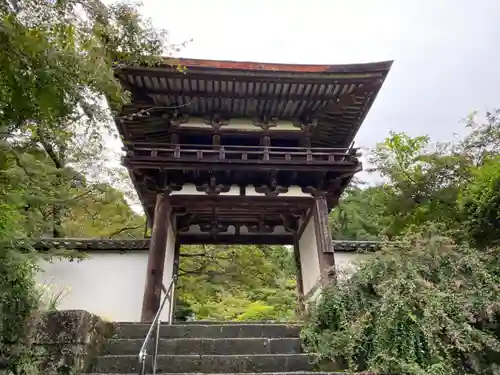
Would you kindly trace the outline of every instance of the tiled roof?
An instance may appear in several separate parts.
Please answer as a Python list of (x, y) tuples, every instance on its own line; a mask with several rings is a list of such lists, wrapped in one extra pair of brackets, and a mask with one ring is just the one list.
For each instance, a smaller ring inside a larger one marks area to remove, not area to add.
[[(302, 65), (180, 59), (172, 62), (187, 67), (186, 72), (180, 72), (176, 67), (167, 64), (154, 67), (136, 67), (122, 66), (114, 72), (125, 88), (133, 93), (132, 103), (124, 108), (117, 126), (125, 141), (132, 138), (137, 139), (140, 135), (157, 134), (165, 129), (164, 108), (175, 107), (179, 114), (200, 117), (216, 114), (230, 118), (272, 118), (308, 121), (317, 121), (318, 127), (313, 139), (313, 147), (349, 147), (364, 118), (369, 110), (391, 67), (392, 61), (361, 64), (337, 65)], [(127, 118), (127, 113), (136, 113), (147, 108), (149, 113), (147, 118)]]
[[(16, 242), (16, 246), (24, 246), (30, 244), (38, 250), (61, 249), (70, 249), (84, 251), (125, 251), (148, 250), (150, 243), (150, 239), (119, 240), (107, 239), (73, 239), (67, 238), (63, 239), (53, 238), (45, 238), (31, 242), (24, 240), (20, 240)], [(375, 251), (380, 249), (382, 243), (378, 241), (361, 241), (339, 240), (333, 240), (334, 251), (348, 252), (365, 251)]]

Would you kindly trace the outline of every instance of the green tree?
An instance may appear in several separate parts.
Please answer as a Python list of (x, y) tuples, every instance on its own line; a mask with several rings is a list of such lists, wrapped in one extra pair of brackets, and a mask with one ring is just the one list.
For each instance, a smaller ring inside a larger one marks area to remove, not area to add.
[(370, 156), (374, 168), (369, 171), (381, 174), (384, 183), (366, 188), (361, 186), (350, 188), (342, 199), (338, 207), (332, 212), (331, 221), (335, 238), (362, 239), (368, 240), (386, 237), (390, 239), (403, 233), (411, 226), (425, 226), (430, 222), (445, 224), (445, 229), (459, 238), (462, 234), (460, 210), (458, 199), (461, 190), (470, 183), (472, 162), (470, 156), (466, 151), (471, 151), (470, 147), (465, 147), (465, 142), (431, 145), (428, 137), (410, 137), (403, 133), (392, 133), (389, 137), (379, 144)]
[(373, 161), (377, 167), (377, 171), (385, 178), (390, 189), (386, 189), (385, 215), (391, 218), (388, 234), (392, 236), (400, 234), (410, 225), (424, 225), (429, 222), (446, 222), (449, 229), (456, 228), (459, 222), (457, 200), (461, 187), (468, 181), (469, 173), (469, 161), (461, 155), (454, 152), (452, 146), (448, 144), (437, 144), (431, 149), (429, 137), (417, 137), (413, 138), (401, 133), (392, 133), (390, 137), (376, 147), (373, 157)]
[(498, 305), (499, 293), (498, 250), (489, 253), (479, 252), (466, 246), (456, 246), (451, 239), (435, 235), (413, 234), (400, 238), (397, 246), (389, 246), (363, 263), (350, 279), (338, 284), (325, 292), (313, 314), (310, 322), (304, 333), (308, 348), (327, 361), (334, 361), (338, 366), (355, 371), (417, 375), (440, 374), (444, 375), (465, 374), (495, 374), (499, 363), (500, 341), (494, 329), (498, 327), (500, 312)]
[(292, 251), (282, 246), (269, 246), (243, 245), (241, 246), (192, 246), (184, 247), (181, 256), (179, 288), (181, 300), (189, 305), (198, 319), (239, 320), (287, 320), (293, 316), (296, 303), (295, 280), (295, 271)]
[(117, 4), (107, 7), (98, 1), (11, 0), (0, 3), (0, 44), (2, 51), (0, 58), (0, 227), (1, 254), (0, 293), (0, 357), (7, 359), (11, 373), (36, 373), (29, 347), (24, 345), (27, 323), (36, 307), (34, 296), (35, 253), (30, 249), (12, 249), (7, 243), (15, 237), (37, 237), (51, 233), (57, 236), (63, 235), (63, 226), (67, 224), (72, 203), (95, 192), (111, 190), (98, 184), (83, 182), (93, 171), (89, 167), (98, 167), (106, 131), (110, 129), (109, 105), (113, 110), (127, 101), (128, 97), (115, 78), (112, 71), (121, 63), (155, 63), (158, 55), (168, 52), (163, 32), (154, 29), (141, 17), (137, 7), (126, 4)]
[(468, 186), (464, 190), (461, 197), (461, 203), (463, 222), (468, 233), (469, 238), (472, 244), (481, 248), (496, 246), (500, 246), (500, 157), (495, 157), (488, 160), (484, 160), (482, 166), (475, 169), (473, 182)]
[(333, 209), (330, 215), (330, 224), (332, 228), (332, 237), (337, 240), (377, 240), (383, 237), (389, 224), (389, 219), (385, 213), (385, 199), (388, 187), (384, 186), (375, 186), (365, 187), (360, 184), (348, 187), (344, 193), (337, 207)]

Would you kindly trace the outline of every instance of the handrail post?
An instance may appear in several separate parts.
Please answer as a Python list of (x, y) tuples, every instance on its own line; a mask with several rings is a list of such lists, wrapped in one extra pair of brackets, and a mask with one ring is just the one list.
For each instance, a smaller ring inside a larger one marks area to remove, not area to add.
[(152, 359), (152, 374), (155, 375), (157, 367), (157, 360), (159, 343), (160, 335), (161, 321), (160, 316), (167, 301), (170, 301), (169, 303), (168, 320), (171, 325), (171, 299), (173, 294), (173, 289), (175, 286), (177, 276), (174, 276), (171, 281), (167, 290), (162, 284), (162, 288), (165, 294), (147, 333), (143, 343), (139, 352), (139, 375), (145, 375), (147, 355), (147, 346), (155, 328), (156, 328), (155, 337), (155, 345), (153, 354)]
[(145, 370), (146, 360), (147, 355), (146, 354), (140, 363), (139, 370), (139, 375), (143, 375), (145, 374)]
[(168, 323), (169, 325), (173, 324), (174, 320), (175, 313), (174, 308), (175, 302), (175, 295), (176, 281), (173, 281), (173, 286), (170, 294), (169, 307), (169, 319)]
[(152, 374), (154, 375), (156, 374), (157, 364), (157, 360), (159, 341), (160, 333), (161, 319), (158, 319), (156, 326), (156, 331), (155, 346), (153, 356), (153, 361)]

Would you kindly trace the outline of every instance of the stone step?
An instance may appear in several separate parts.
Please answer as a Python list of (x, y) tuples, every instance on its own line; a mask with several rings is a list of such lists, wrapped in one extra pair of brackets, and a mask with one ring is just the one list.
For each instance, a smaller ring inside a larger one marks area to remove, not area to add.
[[(167, 372), (172, 373), (251, 373), (274, 372), (295, 372), (304, 371), (308, 372), (313, 370), (313, 358), (306, 354), (293, 354), (289, 355), (285, 354), (265, 355), (159, 355), (157, 358), (157, 373)], [(139, 365), (137, 355), (110, 355), (99, 357), (93, 372), (109, 374), (114, 373), (137, 373)], [(151, 359), (147, 358), (146, 372), (151, 372)]]
[[(266, 320), (259, 321), (255, 320), (249, 321), (234, 321), (212, 320), (199, 320), (185, 321), (177, 320), (172, 324), (181, 325), (233, 325), (250, 324), (248, 323), (255, 324), (277, 324), (296, 325), (300, 325), (304, 322), (296, 321), (276, 321), (270, 320), (266, 321)], [(116, 324), (145, 324), (140, 322), (125, 321), (121, 321)]]
[[(241, 324), (178, 324), (170, 325), (164, 324), (161, 326), (160, 335), (163, 338), (257, 338), (261, 337), (268, 338), (298, 338), (300, 335), (300, 326), (296, 325), (280, 324), (262, 324), (245, 323)], [(117, 323), (115, 338), (128, 339), (144, 339), (150, 326), (149, 324), (133, 323)]]
[[(195, 354), (204, 355), (213, 354), (220, 355), (224, 354), (228, 355), (235, 354), (297, 354), (301, 352), (301, 339), (297, 338), (279, 338), (275, 339), (263, 338), (226, 338), (222, 339), (198, 338), (175, 338), (173, 339), (160, 339), (158, 350), (158, 354), (177, 355), (184, 355)], [(104, 349), (103, 355), (119, 355), (138, 354), (143, 343), (144, 339), (113, 339), (109, 341)], [(149, 353), (152, 353), (154, 340), (152, 339), (149, 346)]]
[(255, 324), (260, 324), (264, 325), (269, 324), (275, 324), (296, 325), (300, 325), (304, 323), (297, 321), (258, 321), (250, 321), (252, 322), (244, 321), (226, 321), (204, 320), (194, 320), (192, 321), (177, 321), (173, 324), (194, 325), (233, 325), (250, 324), (248, 323)]

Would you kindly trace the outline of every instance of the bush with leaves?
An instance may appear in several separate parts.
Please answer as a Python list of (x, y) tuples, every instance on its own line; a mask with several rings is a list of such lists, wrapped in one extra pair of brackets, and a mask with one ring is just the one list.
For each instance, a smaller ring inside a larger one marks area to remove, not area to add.
[(500, 246), (500, 156), (484, 161), (483, 165), (473, 170), (474, 178), (472, 182), (464, 191), (461, 196), (461, 205), (465, 226), (471, 242), (476, 246), (483, 248), (493, 246)]
[(498, 263), (498, 250), (486, 253), (455, 245), (449, 238), (430, 235), (411, 234), (394, 245), (387, 245), (384, 250), (362, 263), (351, 277), (326, 290), (313, 310), (310, 320), (303, 333), (309, 350), (319, 354), (320, 359), (340, 363), (351, 370), (413, 375), (494, 374), (499, 373), (500, 343), (495, 331), (500, 313), (500, 279), (496, 270)]
[[(0, 3), (0, 68), (0, 218), (0, 349), (0, 356), (13, 374), (36, 374), (36, 364), (28, 341), (29, 323), (38, 306), (37, 291), (34, 279), (37, 254), (27, 249), (17, 250), (8, 244), (13, 238), (40, 237), (52, 232), (55, 237), (62, 236), (65, 223), (73, 203), (82, 198), (96, 197), (96, 184), (82, 184), (84, 177), (100, 172), (106, 133), (111, 130), (110, 112), (128, 101), (128, 95), (119, 84), (113, 73), (121, 62), (151, 64), (159, 61), (158, 55), (167, 53), (164, 32), (153, 28), (141, 15), (137, 6), (131, 3), (114, 3), (108, 6), (97, 0), (7, 0)], [(74, 232), (80, 232), (81, 227), (69, 227)]]
[[(29, 343), (29, 324), (38, 305), (38, 299), (34, 277), (36, 270), (36, 263), (29, 252), (25, 253), (17, 252), (5, 245), (0, 247), (0, 359), (11, 373), (36, 374), (36, 362)], [(6, 240), (20, 233), (18, 224), (21, 220), (16, 209), (6, 204), (0, 204), (0, 239)]]
[(220, 320), (288, 320), (293, 317), (296, 301), (294, 260), (290, 250), (282, 246), (249, 245), (233, 246), (219, 246), (204, 245), (200, 246), (186, 246), (181, 250), (180, 275), (178, 290), (178, 296), (191, 308), (197, 319)]

